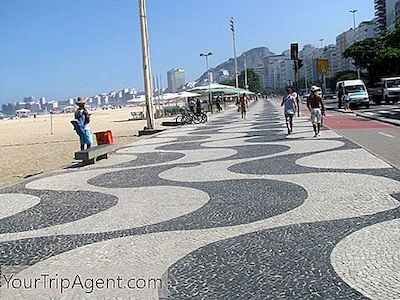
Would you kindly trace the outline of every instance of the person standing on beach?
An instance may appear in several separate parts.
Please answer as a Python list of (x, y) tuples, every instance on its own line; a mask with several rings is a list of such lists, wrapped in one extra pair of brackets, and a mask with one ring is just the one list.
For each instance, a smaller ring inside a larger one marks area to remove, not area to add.
[(78, 106), (78, 108), (75, 113), (75, 120), (71, 121), (72, 125), (73, 124), (76, 131), (80, 138), (80, 150), (84, 150), (86, 144), (86, 149), (89, 149), (93, 143), (93, 137), (90, 128), (89, 124), (90, 122), (90, 115), (88, 111), (85, 107), (86, 101), (83, 97), (78, 97), (76, 103)]
[(288, 129), (288, 135), (290, 135), (293, 131), (293, 118), (297, 110), (296, 100), (297, 94), (293, 92), (293, 88), (289, 87), (287, 89), (287, 94), (283, 99), (281, 105), (282, 106), (284, 106), (284, 111), (287, 129)]
[(307, 99), (307, 106), (311, 113), (311, 121), (313, 125), (314, 133), (315, 133), (314, 137), (318, 137), (320, 136), (320, 132), (322, 120), (322, 115), (326, 114), (325, 113), (325, 109), (321, 96), (319, 96), (317, 92), (318, 92), (319, 88), (316, 86), (312, 86), (311, 89), (311, 93), (309, 97)]

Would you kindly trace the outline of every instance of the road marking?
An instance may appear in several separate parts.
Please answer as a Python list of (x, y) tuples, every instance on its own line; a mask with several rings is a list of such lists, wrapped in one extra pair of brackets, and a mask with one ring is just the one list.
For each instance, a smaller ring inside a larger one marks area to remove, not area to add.
[(380, 134), (387, 137), (391, 138), (395, 138), (393, 139), (397, 138), (393, 136), (392, 135), (381, 132), (378, 133)]

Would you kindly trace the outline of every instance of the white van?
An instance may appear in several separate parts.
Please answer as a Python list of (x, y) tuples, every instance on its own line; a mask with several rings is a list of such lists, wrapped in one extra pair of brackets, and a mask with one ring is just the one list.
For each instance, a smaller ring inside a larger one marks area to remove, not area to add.
[[(363, 81), (359, 79), (355, 80), (351, 80), (341, 81), (337, 82), (337, 92), (338, 94), (340, 88), (344, 88), (344, 94), (345, 100), (347, 100), (348, 101), (350, 105), (365, 105), (367, 109), (368, 107), (369, 109), (369, 97), (367, 89)], [(341, 101), (340, 100), (338, 96), (338, 101)]]

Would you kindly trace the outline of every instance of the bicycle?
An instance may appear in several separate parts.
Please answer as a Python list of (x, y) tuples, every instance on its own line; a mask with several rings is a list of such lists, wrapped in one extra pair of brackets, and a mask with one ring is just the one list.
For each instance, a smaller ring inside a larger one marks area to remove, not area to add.
[(193, 112), (187, 109), (180, 109), (181, 114), (176, 117), (176, 122), (182, 124), (193, 124), (191, 123), (198, 124), (207, 122), (208, 119), (206, 114), (202, 112), (200, 114), (196, 114)]

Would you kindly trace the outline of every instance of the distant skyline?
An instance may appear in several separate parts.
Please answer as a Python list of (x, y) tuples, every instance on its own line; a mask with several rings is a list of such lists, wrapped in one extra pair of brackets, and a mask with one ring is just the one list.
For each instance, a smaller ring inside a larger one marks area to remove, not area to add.
[[(0, 0), (0, 38), (2, 42), (0, 49), (0, 103), (19, 100), (28, 96), (43, 97), (59, 100), (80, 95), (91, 96), (101, 92), (116, 91), (128, 87), (143, 88), (142, 74), (138, 0)], [(335, 43), (336, 36), (354, 26), (350, 10), (357, 9), (357, 24), (374, 18), (374, 0), (338, 0), (334, 1), (308, 0), (299, 1), (291, 0), (217, 0), (147, 0), (147, 7), (152, 70), (154, 75), (162, 74), (163, 86), (167, 87), (166, 72), (175, 67), (184, 67), (187, 81), (195, 80), (205, 72), (206, 66), (203, 58), (199, 57), (200, 52), (211, 51), (210, 66), (214, 67), (233, 56), (229, 17), (234, 16), (236, 28), (238, 55), (255, 47), (267, 47), (277, 54), (288, 48), (291, 42), (299, 42), (301, 47), (307, 43), (319, 47), (321, 37), (326, 45)]]

